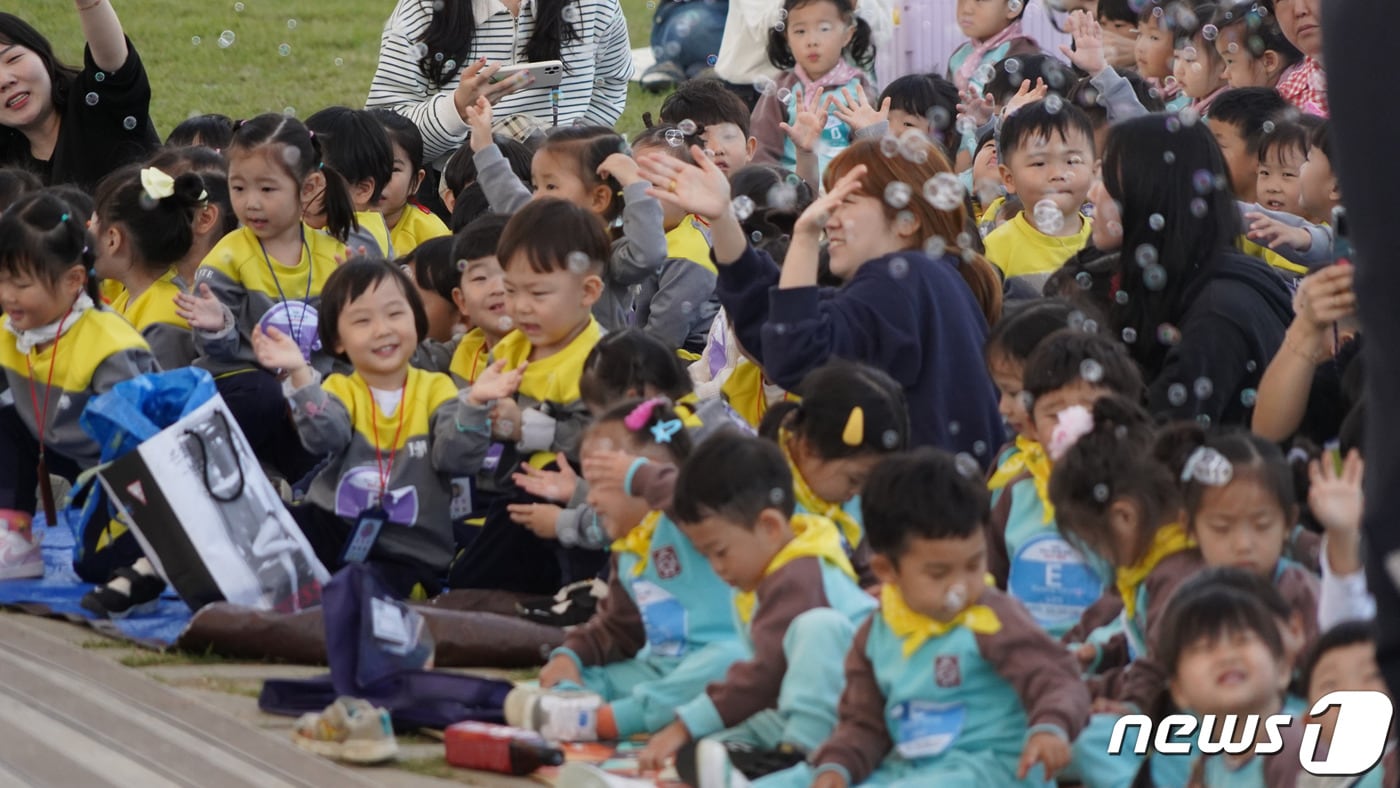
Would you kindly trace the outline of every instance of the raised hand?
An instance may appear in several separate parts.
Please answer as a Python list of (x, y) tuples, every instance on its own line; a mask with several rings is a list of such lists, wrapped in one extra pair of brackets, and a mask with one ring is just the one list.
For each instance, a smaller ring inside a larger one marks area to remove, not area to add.
[(462, 68), (459, 78), (459, 82), (453, 94), (454, 104), (463, 121), (470, 122), (466, 114), (467, 108), (476, 104), (478, 98), (485, 98), (489, 103), (493, 104), (504, 96), (529, 85), (534, 79), (526, 72), (520, 72), (509, 78), (496, 82), (491, 81), (500, 68), (502, 64), (489, 64), (484, 57)]
[(781, 121), (779, 126), (793, 142), (795, 149), (804, 152), (812, 152), (821, 136), (827, 121), (827, 113), (821, 90), (805, 91), (794, 96), (797, 110), (793, 126)]
[(207, 283), (200, 283), (194, 293), (179, 293), (174, 299), (177, 315), (188, 322), (192, 328), (207, 332), (219, 332), (225, 327), (225, 309), (223, 305), (213, 293)]
[(465, 119), (471, 130), (470, 144), (473, 152), (479, 152), (494, 144), (493, 133), (493, 112), (489, 100), (483, 96), (476, 99), (474, 103), (465, 107)]
[(861, 179), (867, 171), (865, 165), (857, 165), (839, 179), (826, 194), (816, 200), (799, 216), (794, 226), (794, 235), (803, 234), (815, 237), (820, 235), (835, 209), (848, 196), (861, 188)]
[(1309, 463), (1309, 486), (1308, 503), (1310, 511), (1327, 532), (1344, 531), (1351, 535), (1360, 531), (1364, 502), (1362, 488), (1364, 464), (1359, 453), (1353, 449), (1347, 456), (1339, 473), (1326, 458)]
[(1336, 264), (1317, 271), (1302, 280), (1294, 297), (1295, 324), (1304, 324), (1315, 332), (1321, 332), (1339, 320), (1354, 315), (1356, 310), (1356, 298), (1353, 286), (1355, 270), (1351, 265)]
[(274, 327), (269, 327), (265, 334), (260, 326), (255, 326), (251, 336), (254, 353), (260, 365), (269, 370), (279, 370), (294, 371), (305, 367), (307, 363), (300, 347), (291, 337)]
[(623, 188), (643, 180), (639, 174), (640, 168), (638, 163), (630, 156), (621, 152), (610, 154), (597, 169), (598, 176), (603, 179), (614, 178)]
[(523, 363), (516, 369), (506, 370), (506, 360), (502, 359), (493, 363), (482, 372), (469, 390), (468, 401), (476, 406), (483, 406), (494, 400), (510, 397), (517, 391), (527, 365)]
[(960, 102), (956, 108), (959, 114), (972, 120), (978, 128), (984, 125), (994, 116), (996, 109), (995, 99), (989, 94), (979, 94), (976, 88), (970, 87), (959, 94)]
[(1252, 240), (1265, 244), (1271, 249), (1276, 249), (1286, 244), (1301, 253), (1311, 250), (1312, 236), (1305, 228), (1293, 226), (1262, 213), (1250, 212), (1244, 217), (1249, 220), (1248, 237)]
[(572, 468), (566, 456), (562, 452), (555, 455), (560, 470), (554, 471), (541, 470), (524, 462), (521, 466), (521, 471), (513, 475), (513, 480), (517, 486), (532, 496), (562, 503), (570, 501), (576, 493), (579, 481), (578, 475)]
[(1008, 117), (1026, 105), (1042, 100), (1048, 95), (1049, 89), (1041, 77), (1037, 79), (1033, 88), (1028, 80), (1023, 80), (1017, 92), (1007, 103), (1004, 109), (1003, 117)]
[(1103, 31), (1098, 22), (1087, 11), (1079, 10), (1074, 12), (1067, 18), (1065, 31), (1073, 37), (1074, 46), (1061, 45), (1060, 49), (1070, 61), (1074, 65), (1091, 76), (1095, 76), (1107, 69), (1109, 64), (1106, 58)]
[(691, 152), (696, 164), (688, 164), (665, 154), (651, 153), (640, 156), (639, 176), (654, 185), (646, 191), (650, 196), (712, 222), (731, 212), (730, 187), (728, 179), (699, 146), (691, 146)]
[(858, 84), (853, 95), (849, 88), (842, 87), (841, 94), (845, 100), (845, 104), (833, 101), (829, 103), (829, 111), (854, 131), (858, 131), (881, 122), (887, 122), (892, 99), (887, 96), (878, 109), (871, 105), (862, 86)]

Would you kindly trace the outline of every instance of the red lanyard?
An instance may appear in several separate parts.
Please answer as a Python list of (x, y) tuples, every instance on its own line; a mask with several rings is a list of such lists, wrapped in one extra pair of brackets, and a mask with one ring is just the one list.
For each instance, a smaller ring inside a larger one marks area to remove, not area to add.
[(71, 304), (59, 321), (58, 328), (54, 341), (46, 383), (46, 392), (44, 400), (44, 407), (40, 410), (34, 380), (34, 368), (31, 354), (26, 353), (26, 360), (31, 400), (37, 424), (38, 440), (38, 461), (36, 470), (46, 521), (52, 526), (56, 521), (56, 504), (46, 464), (44, 439), (48, 420), (47, 417), (51, 400), (52, 380), (57, 363), (59, 346), (64, 326), (76, 303)]
[(404, 413), (408, 406), (406, 399), (407, 378), (405, 380), (400, 395), (400, 400), (398, 406), (398, 422), (393, 440), (390, 446), (387, 467), (383, 461), (378, 436), (377, 416), (378, 406), (371, 389), (366, 381), (366, 387), (370, 394), (372, 426), (372, 431), (375, 447), (376, 463), (380, 484), (379, 494), (381, 501), (386, 493), (394, 462), (396, 457), (398, 444), (403, 424)]

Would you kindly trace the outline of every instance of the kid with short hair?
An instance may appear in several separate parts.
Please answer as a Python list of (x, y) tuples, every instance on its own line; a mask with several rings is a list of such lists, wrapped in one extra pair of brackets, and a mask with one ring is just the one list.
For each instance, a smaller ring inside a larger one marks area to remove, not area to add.
[(458, 269), (452, 256), (453, 240), (449, 235), (428, 239), (394, 262), (409, 272), (422, 301), (429, 320), (428, 341), (439, 344), (451, 343), (461, 320), (453, 298), (453, 292), (458, 280)]
[[(355, 227), (344, 240), (351, 254), (364, 253), (391, 261), (397, 254), (391, 241), (391, 228), (379, 208), (384, 189), (389, 186), (394, 166), (393, 148), (387, 132), (380, 122), (367, 111), (335, 106), (320, 110), (305, 119), (306, 127), (316, 136), (327, 164), (335, 168), (345, 177), (355, 209)], [(304, 208), (304, 216), (310, 226), (321, 229), (325, 222), (322, 201), (314, 195)]]
[(706, 151), (713, 152), (713, 160), (717, 168), (730, 177), (748, 165), (756, 153), (758, 141), (750, 132), (751, 111), (741, 98), (718, 79), (699, 78), (685, 81), (662, 103), (658, 117), (661, 122), (679, 126), (687, 120), (694, 124)]
[(510, 218), (502, 214), (486, 214), (474, 221), (454, 237), (450, 256), (459, 272), (457, 285), (452, 292), (452, 299), (462, 318), (472, 326), (461, 338), (454, 349), (448, 371), (460, 387), (470, 386), (489, 365), (491, 351), (514, 327), (514, 321), (510, 314), (503, 269), (496, 252), (502, 234)]

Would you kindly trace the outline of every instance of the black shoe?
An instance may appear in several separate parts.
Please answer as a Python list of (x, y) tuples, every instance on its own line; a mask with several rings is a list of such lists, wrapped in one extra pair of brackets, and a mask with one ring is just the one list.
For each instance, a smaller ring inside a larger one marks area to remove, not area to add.
[[(792, 767), (805, 761), (807, 755), (791, 745), (784, 744), (777, 749), (759, 749), (742, 742), (722, 742), (733, 767), (751, 781)], [(700, 766), (698, 760), (697, 743), (693, 741), (683, 746), (674, 759), (677, 773), (683, 783), (690, 786), (700, 786)]]
[(114, 590), (108, 585), (99, 586), (85, 595), (80, 601), (82, 607), (97, 616), (103, 618), (120, 619), (132, 615), (143, 615), (155, 612), (159, 604), (159, 598), (167, 586), (159, 576), (143, 574), (130, 567), (126, 567), (113, 572), (113, 578), (125, 578), (130, 584), (130, 593), (122, 593)]
[(639, 79), (639, 83), (644, 90), (654, 93), (662, 93), (673, 89), (686, 80), (685, 71), (675, 63), (664, 61), (655, 64), (647, 69)]
[(607, 585), (600, 580), (592, 579), (577, 582), (564, 587), (552, 597), (542, 597), (516, 603), (519, 617), (541, 624), (563, 628), (585, 623), (592, 617), (600, 601), (607, 593)]

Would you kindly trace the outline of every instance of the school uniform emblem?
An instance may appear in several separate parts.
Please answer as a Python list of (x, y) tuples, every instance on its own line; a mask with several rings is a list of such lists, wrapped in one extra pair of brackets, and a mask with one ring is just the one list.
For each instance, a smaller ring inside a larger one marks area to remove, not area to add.
[(652, 559), (658, 575), (662, 579), (671, 579), (681, 574), (681, 565), (674, 546), (666, 546), (652, 553)]
[(935, 684), (941, 688), (950, 688), (959, 686), (961, 682), (960, 667), (958, 657), (954, 655), (944, 655), (935, 657)]

